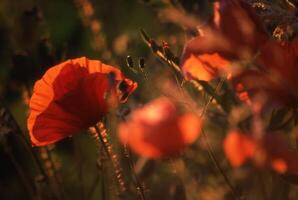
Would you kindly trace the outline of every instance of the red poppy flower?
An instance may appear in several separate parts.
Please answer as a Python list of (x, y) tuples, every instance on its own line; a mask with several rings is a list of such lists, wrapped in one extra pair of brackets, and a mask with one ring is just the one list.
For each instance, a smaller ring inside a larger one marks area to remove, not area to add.
[(127, 122), (120, 124), (119, 129), (119, 137), (123, 144), (127, 145), (135, 152), (145, 157), (152, 158), (156, 158), (172, 156), (176, 155), (188, 145), (195, 141), (198, 136), (199, 136), (202, 123), (200, 118), (195, 113), (179, 113), (174, 103), (164, 97), (151, 102), (145, 106), (134, 111)]
[[(118, 96), (121, 94), (120, 101), (125, 101), (129, 94), (136, 90), (137, 84), (128, 79), (124, 78), (120, 70), (96, 60), (90, 60), (84, 57), (64, 62), (53, 67), (48, 70), (41, 79), (36, 82), (34, 87), (33, 94), (31, 98), (29, 106), (30, 112), (27, 124), (31, 139), (33, 145), (41, 146), (55, 142), (91, 126), (97, 122), (105, 115), (108, 110), (108, 106), (105, 98), (110, 92), (114, 95), (118, 84)], [(111, 83), (110, 76), (114, 76), (114, 80), (115, 84)]]
[(200, 29), (200, 33), (201, 35), (191, 40), (185, 45), (181, 61), (181, 66), (184, 73), (188, 79), (198, 79), (208, 81), (218, 76), (221, 71), (225, 71), (230, 64), (235, 59), (246, 58), (250, 58), (256, 54), (259, 46), (267, 41), (268, 37), (261, 23), (252, 8), (246, 3), (240, 0), (221, 0), (220, 2), (214, 4), (214, 16), (212, 21), (207, 25)]
[(231, 131), (227, 136), (224, 141), (223, 145), (225, 153), (232, 166), (238, 167), (245, 163), (246, 161), (251, 160), (256, 166), (261, 167), (269, 167), (279, 173), (298, 173), (298, 152), (294, 149), (289, 146), (280, 135), (272, 134), (266, 134), (261, 140), (257, 140), (250, 135), (246, 134), (236, 131)]

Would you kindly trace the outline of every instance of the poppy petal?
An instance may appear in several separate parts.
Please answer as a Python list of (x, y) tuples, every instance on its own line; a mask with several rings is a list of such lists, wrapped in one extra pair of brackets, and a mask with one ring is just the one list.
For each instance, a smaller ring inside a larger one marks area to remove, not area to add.
[(107, 65), (95, 60), (90, 60), (85, 57), (69, 60), (50, 68), (40, 80), (36, 82), (29, 105), (30, 111), (27, 124), (33, 145), (46, 145), (57, 141), (80, 131), (94, 124), (102, 118), (108, 110), (108, 106), (105, 100), (105, 95), (113, 90), (114, 86), (110, 84), (108, 75), (113, 72), (115, 80), (119, 82), (123, 80), (129, 82), (128, 88), (130, 94), (136, 89), (137, 85), (133, 82), (124, 78), (120, 70), (114, 67)]

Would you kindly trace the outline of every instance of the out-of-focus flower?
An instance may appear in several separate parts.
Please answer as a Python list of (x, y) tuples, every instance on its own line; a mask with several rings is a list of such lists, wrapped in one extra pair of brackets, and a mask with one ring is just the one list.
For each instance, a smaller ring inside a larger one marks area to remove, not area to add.
[(119, 137), (123, 144), (127, 145), (135, 152), (145, 157), (152, 158), (157, 158), (173, 156), (177, 155), (180, 152), (188, 145), (194, 142), (200, 134), (202, 123), (201, 119), (196, 114), (189, 112), (179, 113), (175, 104), (170, 99), (163, 97), (149, 103), (142, 108), (135, 110), (131, 115), (129, 121), (120, 124), (119, 129)]
[(137, 84), (123, 76), (119, 69), (105, 64), (97, 60), (90, 60), (85, 57), (81, 57), (73, 60), (68, 60), (49, 69), (40, 80), (36, 82), (34, 88), (29, 107), (30, 111), (29, 117), (27, 123), (31, 139), (33, 145), (41, 146), (53, 143), (66, 137), (74, 134), (96, 123), (107, 113), (109, 106), (107, 100), (109, 95), (118, 97), (123, 103), (127, 98), (136, 88)]
[(240, 57), (249, 57), (255, 54), (259, 47), (261, 45), (268, 40), (268, 37), (262, 23), (251, 6), (242, 0), (221, 0), (218, 6), (214, 6), (218, 8), (218, 12), (215, 8), (215, 15), (213, 16), (219, 16), (214, 18), (214, 24), (218, 27), (220, 32), (230, 45), (232, 52)]
[(232, 166), (238, 167), (242, 165), (246, 160), (252, 157), (255, 151), (256, 147), (255, 141), (250, 137), (247, 135), (239, 133), (235, 131), (231, 131), (227, 136), (224, 141), (223, 147), (226, 155)]
[(244, 87), (242, 91), (247, 92), (250, 97), (252, 97), (257, 94), (262, 93), (266, 95), (265, 97), (271, 101), (275, 101), (277, 103), (289, 104), (294, 96), (298, 97), (298, 81), (297, 77), (298, 71), (297, 53), (298, 45), (298, 38), (297, 38), (291, 42), (285, 42), (281, 43), (271, 40), (269, 40), (260, 47), (259, 55), (256, 59), (256, 63), (261, 69), (254, 69), (244, 70), (238, 74), (235, 74), (232, 79), (234, 84), (240, 84)]
[(246, 161), (251, 160), (256, 166), (261, 167), (270, 167), (278, 173), (284, 174), (285, 173), (298, 173), (298, 152), (287, 144), (281, 136), (276, 134), (267, 134), (259, 140), (256, 139), (250, 135), (242, 133), (238, 131), (231, 131), (227, 136), (224, 141), (223, 145), (225, 153), (232, 166), (237, 167), (243, 165)]
[[(280, 42), (272, 40), (266, 33), (262, 24), (253, 10), (248, 4), (241, 0), (222, 0), (214, 5), (214, 15), (212, 21), (200, 29), (201, 35), (189, 41), (185, 46), (182, 58), (181, 68), (187, 79), (196, 79), (208, 81), (217, 77), (222, 73), (229, 74), (236, 89), (236, 92), (241, 100), (250, 103), (255, 96), (260, 94), (268, 101), (274, 103), (291, 104), (294, 96), (298, 97), (298, 84), (296, 76), (298, 72), (297, 62), (298, 48), (298, 37), (291, 42)], [(236, 70), (229, 67), (233, 61), (244, 60), (251, 61), (251, 65)]]
[(182, 57), (181, 64), (182, 69), (187, 78), (194, 78), (208, 81), (218, 76), (220, 72), (227, 69), (233, 59), (250, 58), (254, 56), (257, 52), (259, 45), (263, 44), (268, 38), (262, 24), (253, 10), (248, 4), (240, 0), (222, 0), (219, 2), (214, 4), (214, 15), (212, 21), (199, 29), (200, 35), (186, 43)]

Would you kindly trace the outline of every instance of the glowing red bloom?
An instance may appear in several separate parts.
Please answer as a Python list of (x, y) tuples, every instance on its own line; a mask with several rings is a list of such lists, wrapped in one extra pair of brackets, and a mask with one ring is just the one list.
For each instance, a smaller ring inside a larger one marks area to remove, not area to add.
[(175, 105), (168, 99), (164, 97), (153, 101), (142, 108), (136, 110), (132, 113), (128, 122), (120, 124), (119, 129), (119, 137), (123, 144), (127, 145), (135, 152), (145, 157), (154, 158), (173, 156), (180, 152), (189, 144), (193, 143), (199, 135), (202, 123), (200, 118), (195, 113), (185, 113), (179, 114), (179, 113)]
[(298, 152), (287, 144), (281, 136), (274, 134), (266, 134), (261, 140), (257, 140), (250, 135), (235, 131), (231, 131), (226, 137), (224, 143), (224, 150), (226, 155), (232, 166), (238, 167), (245, 163), (246, 161), (251, 160), (256, 166), (261, 167), (269, 167), (279, 173), (298, 173)]
[[(36, 82), (34, 88), (29, 107), (30, 112), (27, 124), (31, 138), (32, 144), (38, 146), (50, 144), (55, 142), (89, 127), (93, 125), (101, 119), (108, 112), (108, 106), (105, 98), (109, 93), (121, 95), (120, 101), (125, 101), (128, 96), (136, 89), (137, 84), (123, 76), (119, 69), (102, 63), (96, 60), (91, 60), (84, 57), (66, 61), (49, 69), (40, 80)], [(114, 83), (112, 83), (111, 76), (114, 76)]]
[(268, 37), (261, 23), (252, 8), (246, 3), (240, 0), (222, 0), (218, 3), (215, 3), (214, 8), (214, 16), (212, 21), (208, 25), (201, 28), (200, 31), (200, 35), (188, 42), (185, 46), (181, 61), (181, 66), (183, 71), (187, 78), (192, 79), (198, 79), (208, 81), (218, 76), (220, 72), (225, 71), (232, 61), (233, 59), (250, 58), (256, 54), (259, 46), (260, 45), (267, 41)]

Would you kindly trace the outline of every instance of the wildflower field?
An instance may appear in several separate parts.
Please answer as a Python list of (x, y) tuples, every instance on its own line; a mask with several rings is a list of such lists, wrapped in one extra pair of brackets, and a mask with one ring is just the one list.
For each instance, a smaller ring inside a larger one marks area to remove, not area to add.
[(186, 200), (298, 200), (298, 0), (70, 0), (0, 0), (0, 200)]

